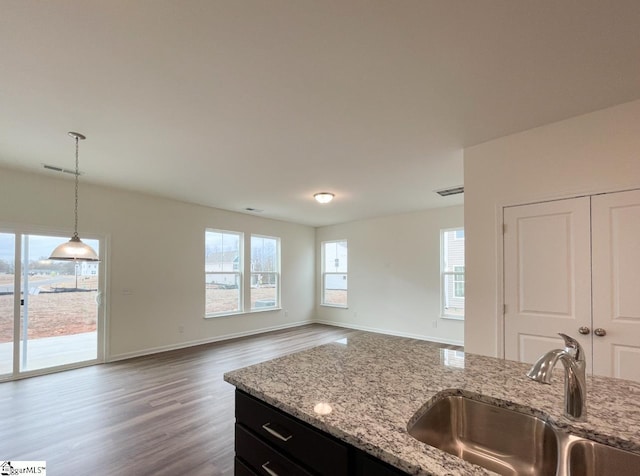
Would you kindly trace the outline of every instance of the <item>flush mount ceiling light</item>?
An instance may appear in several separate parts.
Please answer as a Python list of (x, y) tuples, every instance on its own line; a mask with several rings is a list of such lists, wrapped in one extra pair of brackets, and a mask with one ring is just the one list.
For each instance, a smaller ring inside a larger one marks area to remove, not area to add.
[(434, 191), (438, 194), (443, 197), (453, 195), (460, 194), (464, 193), (464, 187), (462, 186), (454, 186), (456, 187), (452, 187)]
[(335, 195), (333, 193), (327, 192), (321, 192), (314, 194), (314, 197), (318, 203), (325, 204), (331, 202)]
[(75, 139), (75, 188), (74, 227), (74, 234), (68, 242), (60, 245), (54, 249), (49, 259), (53, 260), (74, 261), (100, 261), (94, 249), (81, 241), (78, 234), (78, 193), (79, 171), (79, 156), (78, 152), (79, 148), (78, 144), (79, 140), (87, 139), (84, 135), (76, 132), (69, 132), (68, 134)]

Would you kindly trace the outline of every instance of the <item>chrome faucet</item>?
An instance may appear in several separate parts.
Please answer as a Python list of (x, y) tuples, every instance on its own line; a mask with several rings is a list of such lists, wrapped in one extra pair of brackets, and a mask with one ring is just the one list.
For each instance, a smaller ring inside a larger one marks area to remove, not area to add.
[(565, 349), (551, 350), (539, 358), (526, 375), (533, 380), (546, 384), (551, 384), (552, 371), (559, 359), (563, 363), (565, 371), (565, 409), (564, 413), (568, 418), (579, 421), (586, 421), (586, 361), (584, 351), (579, 342), (567, 335), (559, 333), (565, 342)]

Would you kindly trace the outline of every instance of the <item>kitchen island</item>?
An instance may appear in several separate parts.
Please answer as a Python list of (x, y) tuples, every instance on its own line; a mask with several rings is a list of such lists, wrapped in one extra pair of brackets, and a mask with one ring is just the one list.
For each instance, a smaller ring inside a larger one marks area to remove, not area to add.
[(407, 431), (409, 421), (416, 418), (443, 394), (468, 396), (485, 402), (531, 414), (552, 422), (556, 427), (587, 438), (640, 454), (640, 384), (624, 380), (600, 377), (587, 377), (587, 421), (575, 422), (563, 416), (564, 400), (563, 374), (560, 368), (551, 385), (542, 385), (524, 376), (530, 365), (451, 350), (430, 342), (378, 334), (366, 333), (227, 373), (224, 378), (239, 390), (406, 473), (414, 475), (484, 475), (493, 473), (414, 439)]

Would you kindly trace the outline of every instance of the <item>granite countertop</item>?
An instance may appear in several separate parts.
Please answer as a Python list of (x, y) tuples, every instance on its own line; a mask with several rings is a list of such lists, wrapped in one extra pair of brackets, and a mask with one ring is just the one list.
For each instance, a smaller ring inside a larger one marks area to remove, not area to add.
[(564, 401), (562, 372), (555, 375), (552, 385), (542, 385), (524, 376), (530, 365), (445, 349), (431, 342), (377, 334), (366, 333), (227, 373), (224, 379), (238, 388), (410, 474), (419, 475), (485, 475), (493, 473), (414, 439), (407, 433), (407, 424), (418, 411), (424, 411), (440, 392), (462, 395), (480, 394), (482, 400), (534, 414), (554, 423), (556, 427), (614, 446), (640, 453), (640, 384), (631, 381), (601, 377), (587, 377), (587, 421), (576, 423), (563, 416)]

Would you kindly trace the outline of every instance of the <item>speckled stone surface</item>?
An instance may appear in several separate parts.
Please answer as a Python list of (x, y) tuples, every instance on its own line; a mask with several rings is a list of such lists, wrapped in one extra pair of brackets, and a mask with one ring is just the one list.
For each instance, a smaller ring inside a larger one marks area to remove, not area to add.
[[(417, 418), (444, 393), (468, 396), (535, 415), (551, 422), (557, 427), (597, 441), (640, 453), (640, 384), (629, 381), (599, 377), (587, 377), (587, 422), (576, 423), (563, 416), (563, 377), (561, 369), (555, 376), (552, 385), (544, 385), (530, 380), (525, 375), (530, 365), (444, 349), (430, 342), (376, 334), (363, 334), (224, 374), (225, 380), (240, 389), (410, 474), (417, 475), (485, 475), (494, 473), (413, 439), (407, 432), (408, 421)], [(330, 413), (323, 415), (313, 410), (325, 411), (330, 408)]]

